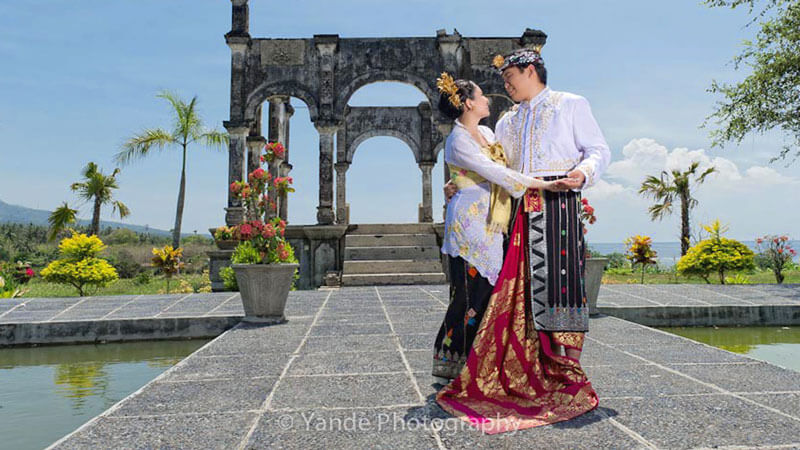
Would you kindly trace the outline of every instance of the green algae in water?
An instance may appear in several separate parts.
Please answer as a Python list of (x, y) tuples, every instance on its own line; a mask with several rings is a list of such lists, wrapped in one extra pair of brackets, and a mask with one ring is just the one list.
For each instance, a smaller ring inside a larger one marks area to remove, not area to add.
[(49, 445), (104, 411), (142, 386), (205, 344), (209, 340), (189, 340), (185, 341), (152, 341), (95, 345), (73, 345), (0, 349), (0, 434), (3, 448), (26, 449), (39, 449)]
[(788, 327), (773, 326), (769, 327), (721, 327), (717, 328), (709, 327), (663, 327), (662, 330), (719, 348), (741, 354), (794, 370), (800, 371), (800, 326)]

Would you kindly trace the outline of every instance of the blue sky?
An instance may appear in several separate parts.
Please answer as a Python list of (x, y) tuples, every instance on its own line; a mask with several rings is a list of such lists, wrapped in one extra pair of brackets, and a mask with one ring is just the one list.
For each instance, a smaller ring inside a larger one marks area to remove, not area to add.
[[(712, 110), (715, 98), (706, 91), (712, 79), (735, 80), (745, 75), (734, 72), (729, 62), (752, 32), (745, 11), (710, 9), (696, 1), (575, 1), (570, 3), (530, 1), (291, 1), (250, 0), (251, 35), (255, 37), (310, 37), (314, 34), (337, 33), (342, 37), (434, 36), (437, 29), (457, 30), (464, 36), (520, 36), (526, 27), (543, 29), (550, 36), (544, 52), (553, 89), (576, 92), (588, 98), (611, 147), (613, 164), (602, 184), (586, 194), (597, 208), (598, 222), (590, 231), (589, 240), (617, 243), (630, 234), (648, 234), (658, 241), (677, 241), (678, 217), (652, 224), (646, 216), (647, 202), (635, 195), (636, 184), (647, 174), (694, 160), (724, 168), (720, 175), (699, 189), (694, 221), (705, 222), (718, 218), (730, 225), (730, 236), (748, 240), (765, 233), (793, 233), (800, 213), (782, 192), (800, 189), (799, 162), (788, 168), (768, 162), (784, 142), (780, 135), (748, 137), (742, 145), (711, 150), (706, 130), (697, 128)], [(108, 171), (114, 168), (112, 158), (125, 138), (146, 127), (170, 125), (168, 104), (154, 96), (164, 88), (186, 97), (197, 95), (207, 125), (218, 128), (228, 116), (230, 53), (222, 37), (230, 28), (230, 1), (218, 0), (180, 0), (50, 1), (0, 2), (0, 200), (49, 210), (66, 200), (77, 203), (68, 188), (88, 161), (95, 161)], [(420, 173), (407, 146), (395, 138), (374, 138), (362, 144), (348, 173), (348, 197), (352, 222), (415, 222), (421, 196)], [(128, 222), (167, 229), (173, 224), (181, 155), (173, 149), (123, 168), (117, 196), (133, 210)], [(227, 155), (195, 147), (190, 151), (184, 231), (203, 230), (223, 223), (227, 177)], [(291, 123), (291, 160), (297, 191), (290, 199), (290, 223), (315, 223), (317, 200), (317, 134), (302, 103), (296, 100), (296, 112)], [(360, 89), (349, 102), (353, 105), (415, 105), (424, 98), (414, 87), (384, 82)], [(434, 170), (435, 216), (440, 217), (442, 174), (441, 162)]]

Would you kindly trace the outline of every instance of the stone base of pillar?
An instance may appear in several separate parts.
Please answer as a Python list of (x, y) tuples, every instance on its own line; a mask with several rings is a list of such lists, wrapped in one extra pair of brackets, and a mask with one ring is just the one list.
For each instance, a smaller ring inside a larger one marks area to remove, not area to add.
[(433, 222), (433, 219), (430, 208), (423, 206), (423, 204), (418, 204), (418, 219), (419, 223), (429, 223)]
[(244, 222), (245, 212), (245, 207), (225, 207), (226, 214), (225, 219), (227, 226), (232, 226), (240, 224)]
[(343, 257), (344, 237), (347, 229), (346, 225), (308, 225), (304, 226), (287, 226), (285, 236), (294, 250), (295, 255), (300, 263), (299, 278), (296, 285), (298, 289), (315, 289), (326, 283), (326, 276), (330, 273), (341, 273)]
[(211, 287), (213, 292), (220, 292), (225, 290), (224, 283), (219, 274), (219, 273), (222, 268), (230, 266), (231, 262), (230, 260), (233, 250), (213, 250), (205, 252), (209, 257), (209, 275), (211, 282)]
[(317, 217), (317, 221), (319, 225), (332, 225), (335, 221), (335, 216), (332, 207), (318, 207)]

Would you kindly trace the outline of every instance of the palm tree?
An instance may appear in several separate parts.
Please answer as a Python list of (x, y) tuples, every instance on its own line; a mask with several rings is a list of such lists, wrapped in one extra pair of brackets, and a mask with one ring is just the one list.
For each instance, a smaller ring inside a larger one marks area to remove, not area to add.
[[(639, 193), (647, 197), (651, 197), (657, 202), (648, 209), (652, 221), (661, 220), (672, 213), (673, 204), (676, 198), (680, 201), (681, 215), (681, 256), (685, 255), (689, 247), (690, 226), (689, 219), (689, 213), (699, 202), (691, 196), (691, 177), (696, 174), (700, 162), (693, 162), (688, 170), (682, 172), (676, 169), (670, 172), (662, 171), (659, 177), (651, 175), (646, 178), (639, 189)], [(694, 178), (694, 183), (702, 184), (707, 176), (716, 171), (715, 167), (710, 167)]]
[(159, 98), (166, 99), (171, 105), (175, 114), (173, 129), (170, 131), (160, 128), (147, 129), (132, 137), (123, 145), (123, 149), (115, 155), (115, 160), (122, 165), (128, 164), (134, 159), (146, 157), (154, 148), (162, 151), (165, 147), (174, 146), (182, 149), (182, 166), (175, 223), (173, 230), (173, 248), (179, 247), (183, 212), (185, 199), (186, 169), (187, 151), (189, 144), (198, 142), (205, 146), (220, 149), (228, 145), (228, 137), (226, 133), (215, 130), (208, 130), (203, 127), (202, 121), (196, 109), (197, 103), (196, 96), (188, 103), (179, 98), (176, 94), (164, 91), (158, 94)]
[[(110, 176), (102, 173), (94, 162), (89, 162), (82, 172), (83, 181), (73, 183), (70, 187), (72, 191), (77, 192), (80, 198), (93, 202), (93, 215), (89, 233), (97, 236), (99, 232), (101, 207), (106, 204), (111, 203), (113, 207), (113, 211), (118, 213), (120, 218), (126, 218), (130, 213), (129, 208), (121, 202), (113, 199), (113, 190), (119, 188), (115, 176), (121, 171), (116, 167)], [(53, 240), (68, 224), (74, 222), (78, 210), (70, 208), (65, 201), (60, 207), (53, 211), (49, 217), (50, 229), (48, 239)]]

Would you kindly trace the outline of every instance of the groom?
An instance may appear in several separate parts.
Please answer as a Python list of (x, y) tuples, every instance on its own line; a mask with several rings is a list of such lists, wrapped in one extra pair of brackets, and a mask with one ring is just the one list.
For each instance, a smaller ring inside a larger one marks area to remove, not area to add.
[[(534, 330), (548, 333), (553, 350), (560, 351), (563, 346), (567, 357), (579, 359), (583, 344), (584, 332), (588, 331), (588, 309), (584, 284), (584, 262), (585, 250), (581, 220), (580, 191), (594, 184), (607, 167), (610, 159), (609, 148), (585, 98), (571, 93), (553, 91), (547, 85), (547, 72), (539, 51), (523, 47), (507, 55), (494, 57), (493, 65), (503, 77), (505, 89), (517, 104), (497, 122), (495, 133), (497, 140), (503, 145), (511, 168), (530, 176), (557, 181), (558, 192), (530, 191), (524, 196), (517, 219), (523, 221), (528, 239), (522, 243), (526, 257), (527, 302)], [(449, 182), (445, 188), (447, 199), (456, 191)]]

